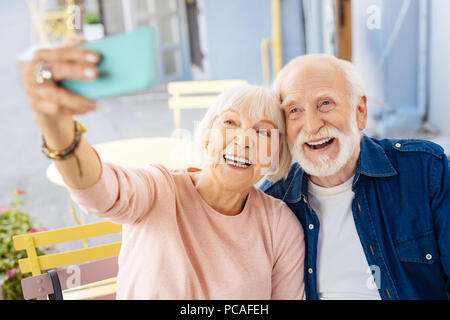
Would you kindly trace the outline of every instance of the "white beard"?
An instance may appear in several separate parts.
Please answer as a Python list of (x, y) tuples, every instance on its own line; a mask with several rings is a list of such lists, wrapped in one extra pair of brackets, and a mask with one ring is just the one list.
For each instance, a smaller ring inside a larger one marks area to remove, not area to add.
[[(356, 119), (352, 119), (351, 124), (351, 133), (345, 134), (334, 127), (328, 126), (321, 129), (317, 134), (313, 135), (307, 134), (303, 132), (299, 133), (293, 146), (290, 145), (290, 149), (294, 160), (299, 163), (303, 170), (310, 175), (318, 177), (325, 177), (333, 175), (343, 168), (345, 164), (349, 161), (360, 142), (361, 134), (357, 126)], [(314, 161), (312, 161), (305, 156), (304, 149), (304, 142), (321, 139), (334, 136), (335, 142), (339, 143), (339, 152), (336, 159), (332, 159), (326, 154), (319, 157)]]

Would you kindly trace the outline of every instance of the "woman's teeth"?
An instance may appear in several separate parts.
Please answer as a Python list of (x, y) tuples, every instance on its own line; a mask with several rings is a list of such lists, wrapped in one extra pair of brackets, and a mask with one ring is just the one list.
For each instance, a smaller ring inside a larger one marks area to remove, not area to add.
[(314, 142), (307, 142), (306, 144), (310, 147), (314, 149), (317, 149), (323, 147), (327, 144), (331, 143), (334, 139), (334, 138), (330, 137), (332, 138), (327, 138)]
[(225, 158), (226, 163), (237, 167), (246, 168), (252, 165), (252, 163), (248, 160), (244, 158), (237, 157), (228, 155), (224, 155), (224, 160)]

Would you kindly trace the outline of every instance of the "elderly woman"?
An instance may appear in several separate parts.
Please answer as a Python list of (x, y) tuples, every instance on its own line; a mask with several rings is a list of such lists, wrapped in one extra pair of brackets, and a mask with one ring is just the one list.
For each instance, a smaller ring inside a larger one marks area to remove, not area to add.
[[(41, 129), (44, 138), (43, 150), (55, 163), (75, 201), (87, 212), (112, 221), (123, 224), (122, 245), (119, 258), (117, 299), (304, 299), (303, 273), (304, 247), (303, 231), (297, 219), (284, 203), (263, 193), (253, 186), (266, 174), (273, 180), (286, 176), (290, 166), (290, 154), (285, 141), (283, 116), (276, 95), (268, 89), (251, 86), (240, 86), (223, 93), (209, 109), (200, 126), (200, 140), (204, 155), (203, 170), (191, 168), (170, 171), (162, 165), (150, 165), (144, 169), (128, 169), (109, 163), (103, 163), (96, 152), (82, 136), (81, 127), (72, 117), (97, 109), (94, 102), (59, 87), (55, 81), (66, 79), (93, 80), (99, 75), (96, 66), (101, 57), (94, 51), (70, 47), (39, 51), (29, 66), (27, 74), (27, 88), (35, 120)], [(51, 68), (52, 76), (44, 80), (34, 71), (44, 63)]]

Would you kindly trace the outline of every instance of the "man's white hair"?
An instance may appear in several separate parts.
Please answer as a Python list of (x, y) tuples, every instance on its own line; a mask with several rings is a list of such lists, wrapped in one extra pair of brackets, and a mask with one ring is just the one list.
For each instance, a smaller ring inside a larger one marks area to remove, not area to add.
[(277, 94), (280, 95), (280, 88), (285, 76), (291, 72), (295, 71), (295, 68), (303, 63), (310, 63), (315, 59), (319, 64), (321, 59), (322, 60), (328, 61), (334, 64), (342, 73), (346, 81), (346, 85), (352, 107), (355, 109), (361, 98), (361, 97), (365, 95), (365, 89), (361, 78), (355, 66), (350, 62), (345, 60), (339, 59), (332, 55), (328, 54), (310, 54), (297, 57), (293, 59), (287, 64), (282, 69), (277, 75), (273, 82), (272, 87)]

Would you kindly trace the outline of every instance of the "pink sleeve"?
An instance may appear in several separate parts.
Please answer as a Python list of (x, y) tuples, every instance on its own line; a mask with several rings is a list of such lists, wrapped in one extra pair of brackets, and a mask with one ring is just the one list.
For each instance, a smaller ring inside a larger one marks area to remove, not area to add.
[(102, 173), (100, 179), (92, 186), (86, 189), (77, 189), (69, 188), (72, 199), (79, 205), (81, 209), (87, 213), (110, 220), (117, 223), (128, 224), (137, 223), (147, 214), (151, 211), (153, 205), (159, 194), (173, 194), (173, 183), (167, 170), (161, 166), (149, 166), (145, 169), (137, 169), (125, 168), (109, 163), (102, 163)]
[(272, 299), (279, 300), (301, 300), (305, 299), (304, 282), (304, 263), (305, 253), (304, 232), (302, 227), (296, 216), (292, 212), (283, 202), (281, 208), (278, 212), (279, 220), (274, 231), (274, 244), (275, 260), (272, 275)]

